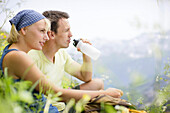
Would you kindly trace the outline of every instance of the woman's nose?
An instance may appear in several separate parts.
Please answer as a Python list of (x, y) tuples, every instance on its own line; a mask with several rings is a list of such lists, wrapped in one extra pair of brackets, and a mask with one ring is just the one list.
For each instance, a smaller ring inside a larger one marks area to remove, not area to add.
[(47, 34), (47, 32), (44, 36), (44, 38), (47, 42), (49, 39), (49, 38)]

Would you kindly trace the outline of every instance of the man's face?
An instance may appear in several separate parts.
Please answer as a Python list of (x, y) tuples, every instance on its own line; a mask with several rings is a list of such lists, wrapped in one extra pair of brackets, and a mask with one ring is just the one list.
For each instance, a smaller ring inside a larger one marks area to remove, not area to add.
[(72, 34), (70, 30), (70, 26), (68, 20), (63, 18), (59, 20), (58, 23), (59, 26), (57, 30), (57, 34), (55, 34), (55, 39), (57, 46), (59, 46), (61, 48), (65, 48), (69, 47), (69, 44), (71, 40)]

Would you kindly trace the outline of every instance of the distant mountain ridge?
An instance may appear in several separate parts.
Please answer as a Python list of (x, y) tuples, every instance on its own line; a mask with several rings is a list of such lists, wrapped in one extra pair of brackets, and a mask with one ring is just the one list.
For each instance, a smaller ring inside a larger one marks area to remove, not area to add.
[[(155, 76), (162, 71), (164, 64), (170, 56), (170, 31), (163, 34), (159, 33), (144, 33), (130, 40), (118, 41), (109, 41), (101, 39), (98, 39), (94, 41), (94, 45), (97, 45), (97, 48), (102, 51), (101, 52), (102, 54), (100, 58), (96, 61), (94, 61), (94, 67), (96, 75), (107, 74), (110, 78), (110, 80), (112, 80), (119, 85), (126, 85), (126, 86), (130, 84), (132, 80), (129, 78), (131, 74), (136, 73), (144, 77), (143, 79), (147, 79), (154, 80)], [(105, 69), (105, 72), (100, 73), (99, 69), (103, 68), (102, 67)], [(122, 81), (124, 82), (120, 84), (118, 81)]]
[(115, 41), (102, 39), (101, 38), (96, 40), (94, 40), (95, 45), (102, 51), (105, 52), (107, 52), (107, 56), (108, 55), (113, 52), (124, 54), (126, 54), (131, 57), (138, 58), (137, 56), (139, 56), (144, 57), (152, 55), (152, 50), (155, 45), (160, 46), (160, 50), (161, 49), (165, 51), (169, 51), (170, 50), (169, 46), (170, 40), (170, 31), (164, 34), (156, 33), (144, 33), (130, 40)]

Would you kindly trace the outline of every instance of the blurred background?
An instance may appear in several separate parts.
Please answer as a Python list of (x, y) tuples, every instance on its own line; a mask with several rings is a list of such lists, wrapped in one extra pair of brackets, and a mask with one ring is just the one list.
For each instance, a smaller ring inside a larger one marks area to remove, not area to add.
[[(1, 30), (8, 32), (10, 31), (10, 24), (8, 20), (19, 11), (23, 9), (33, 9), (41, 13), (47, 10), (58, 10), (67, 12), (70, 16), (69, 21), (71, 26), (71, 30), (73, 34), (72, 39), (84, 38), (90, 40), (95, 47), (101, 51), (101, 55), (97, 61), (93, 61), (93, 65), (94, 73), (93, 71), (94, 78), (102, 78), (105, 84), (105, 88), (112, 87), (119, 88), (123, 90), (124, 94), (123, 98), (128, 100), (139, 107), (144, 107), (144, 105), (150, 105), (153, 103), (160, 103), (162, 98), (163, 99), (169, 100), (170, 95), (169, 80), (170, 74), (169, 74), (170, 40), (170, 0), (42, 0), (0, 0), (1, 5), (0, 20), (0, 24)], [(75, 60), (81, 63), (82, 61), (81, 53), (77, 52), (71, 43), (68, 51)], [(166, 92), (158, 99), (159, 91), (166, 88)]]

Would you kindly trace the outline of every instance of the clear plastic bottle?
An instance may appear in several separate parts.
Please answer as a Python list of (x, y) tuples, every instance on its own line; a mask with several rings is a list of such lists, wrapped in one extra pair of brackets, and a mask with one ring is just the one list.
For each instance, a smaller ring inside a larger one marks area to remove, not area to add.
[(93, 60), (97, 60), (101, 53), (101, 52), (91, 45), (87, 43), (84, 43), (80, 40), (75, 40), (74, 38), (73, 42), (74, 40), (73, 44), (76, 48), (80, 48), (81, 52), (82, 52), (93, 59)]

